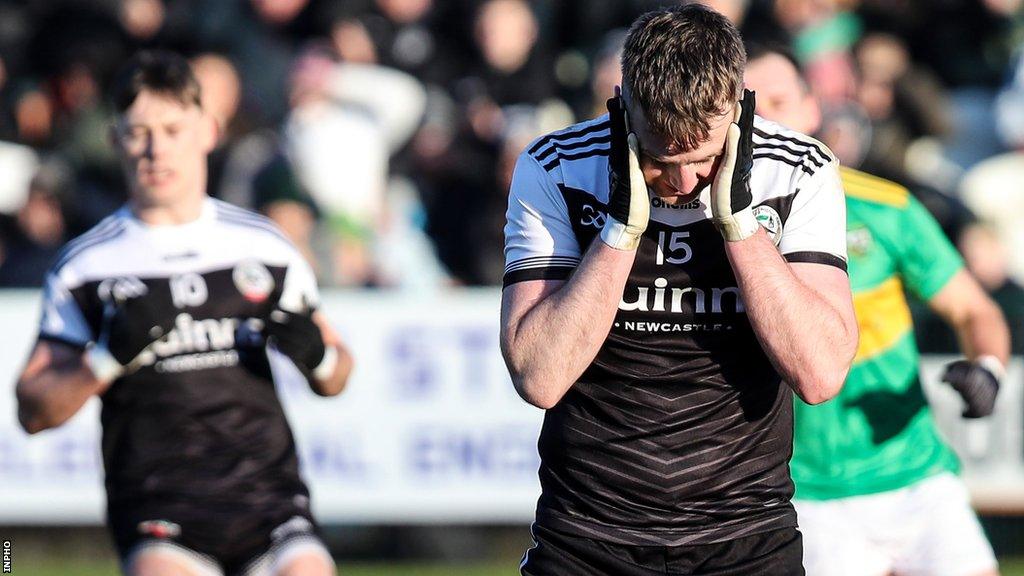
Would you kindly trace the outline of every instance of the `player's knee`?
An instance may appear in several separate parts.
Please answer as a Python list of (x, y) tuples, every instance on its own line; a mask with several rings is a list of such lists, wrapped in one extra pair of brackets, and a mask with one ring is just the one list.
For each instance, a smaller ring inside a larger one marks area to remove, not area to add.
[(164, 554), (159, 552), (144, 552), (134, 556), (126, 567), (128, 576), (205, 576), (204, 572), (198, 571), (180, 558), (173, 555)]
[(310, 551), (293, 557), (282, 563), (275, 571), (274, 576), (332, 576), (335, 574), (334, 567), (334, 563), (326, 553)]

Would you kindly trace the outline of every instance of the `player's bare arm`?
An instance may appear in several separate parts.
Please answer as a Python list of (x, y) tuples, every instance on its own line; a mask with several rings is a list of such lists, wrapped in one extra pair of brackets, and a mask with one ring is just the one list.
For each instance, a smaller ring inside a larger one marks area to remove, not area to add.
[(712, 208), (715, 222), (725, 239), (726, 252), (736, 276), (751, 324), (770, 360), (786, 381), (805, 402), (816, 405), (838, 395), (855, 354), (858, 340), (858, 333), (848, 278), (845, 272), (833, 266), (814, 263), (787, 263), (753, 216), (749, 186), (749, 175), (752, 163), (752, 138), (755, 103), (754, 93), (748, 90), (736, 108), (734, 122), (729, 126), (721, 163), (712, 185)]
[(998, 307), (971, 276), (966, 271), (961, 269), (928, 302), (930, 308), (941, 317), (955, 330), (963, 353), (970, 360), (976, 360), (984, 356), (991, 356), (997, 358), (1004, 366), (1008, 359), (1010, 351), (1010, 337), (1006, 321)]
[(998, 392), (1005, 375), (1005, 368), (1010, 349), (1009, 331), (1001, 311), (971, 276), (961, 268), (928, 302), (929, 306), (955, 330), (966, 359), (957, 360), (947, 365), (942, 379), (961, 395), (966, 405), (962, 415), (967, 418), (979, 418), (988, 416), (993, 412)]
[(540, 408), (551, 408), (557, 403), (593, 360), (609, 332), (642, 236), (649, 220), (649, 194), (640, 167), (638, 142), (631, 130), (622, 98), (618, 94), (608, 101), (611, 132), (609, 209), (607, 219), (600, 233), (600, 241), (592, 242), (570, 280), (535, 280), (516, 283), (503, 290), (500, 344), (516, 390), (524, 400)]
[(786, 381), (805, 402), (816, 405), (835, 396), (841, 388), (856, 351), (858, 333), (848, 278), (843, 271), (832, 266), (809, 263), (787, 263), (763, 230), (742, 241), (726, 243), (726, 251), (736, 275), (751, 324), (769, 358)]
[(80, 349), (54, 341), (40, 340), (36, 344), (17, 383), (16, 389), (19, 422), (26, 432), (32, 434), (59, 426), (76, 414), (89, 398), (106, 390), (110, 383), (98, 379), (85, 363)]
[(502, 296), (500, 344), (505, 360), (517, 391), (524, 400), (543, 409), (551, 408), (557, 403), (593, 360), (609, 333), (636, 251), (617, 250), (602, 242), (594, 242), (569, 281), (539, 280), (516, 283), (506, 288)]

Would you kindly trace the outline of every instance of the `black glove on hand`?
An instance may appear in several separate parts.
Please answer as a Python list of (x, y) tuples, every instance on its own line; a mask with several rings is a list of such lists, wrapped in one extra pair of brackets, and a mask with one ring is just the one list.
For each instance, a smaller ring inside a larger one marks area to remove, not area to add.
[(264, 332), (268, 342), (273, 344), (279, 351), (287, 356), (295, 363), (298, 368), (308, 375), (322, 363), (326, 353), (326, 348), (320, 328), (313, 320), (310, 313), (293, 313), (277, 308), (271, 312), (265, 323)]
[(87, 351), (86, 363), (100, 381), (109, 382), (128, 372), (138, 368), (137, 359), (150, 345), (164, 337), (173, 329), (176, 316), (170, 293), (169, 284), (166, 280), (157, 280), (147, 285), (134, 277), (114, 280), (104, 295), (104, 311), (96, 343)]
[(620, 95), (607, 100), (610, 124), (609, 179), (609, 194), (607, 219), (601, 233), (602, 240), (611, 247), (622, 250), (635, 250), (639, 244), (640, 239), (648, 224), (650, 209), (649, 195), (639, 162), (639, 147), (636, 136), (631, 131), (624, 102)]
[(753, 145), (752, 141), (755, 98), (754, 92), (744, 89), (744, 98), (736, 104), (733, 123), (730, 125), (721, 162), (712, 185), (712, 209), (714, 222), (727, 241), (737, 241), (745, 239), (757, 232), (759, 225), (751, 210), (752, 198), (750, 187), (750, 175), (753, 164)]
[(948, 383), (959, 393), (966, 403), (966, 408), (963, 413), (964, 418), (978, 418), (989, 416), (993, 411), (1000, 384), (998, 375), (981, 363), (959, 360), (947, 365), (941, 380)]

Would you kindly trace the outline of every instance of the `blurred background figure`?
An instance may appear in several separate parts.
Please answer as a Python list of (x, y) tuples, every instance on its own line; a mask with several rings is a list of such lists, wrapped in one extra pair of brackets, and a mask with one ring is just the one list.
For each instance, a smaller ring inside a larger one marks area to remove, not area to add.
[(4, 235), (3, 256), (0, 260), (0, 287), (36, 287), (42, 284), (46, 272), (61, 247), (68, 238), (64, 204), (70, 181), (70, 173), (67, 166), (54, 162), (39, 167), (28, 188), (28, 193), (23, 204), (12, 218), (4, 223)]
[[(421, 83), (405, 73), (373, 64), (338, 62), (329, 50), (314, 46), (306, 50), (294, 64), (291, 75), (291, 110), (282, 129), (281, 155), (293, 171), (297, 184), (308, 193), (313, 206), (287, 194), (288, 188), (260, 187), (259, 207), (280, 223), (296, 242), (308, 247), (310, 219), (315, 215), (311, 208), (322, 215), (331, 232), (331, 271), (321, 271), (333, 284), (362, 285), (400, 283), (400, 279), (384, 279), (378, 274), (375, 252), (379, 238), (385, 231), (384, 220), (400, 220), (402, 215), (388, 213), (389, 157), (405, 145), (420, 123), (427, 98)], [(285, 193), (285, 197), (275, 197), (274, 193)]]
[[(963, 576), (997, 576), (997, 561), (966, 495), (957, 457), (939, 435), (919, 377), (919, 359), (910, 312), (903, 290), (925, 303), (955, 331), (964, 358), (948, 364), (941, 378), (962, 396), (964, 418), (991, 417), (1010, 353), (1010, 333), (998, 307), (969, 272), (935, 221), (907, 191), (893, 183), (847, 167), (839, 167), (846, 207), (848, 270), (861, 341), (842, 390), (832, 402), (818, 406), (794, 403), (794, 446), (790, 466), (796, 490), (794, 501), (804, 539), (803, 568), (816, 575), (932, 574), (944, 571)], [(749, 50), (745, 86), (763, 95), (756, 112), (765, 118), (805, 133), (816, 133), (822, 116), (795, 60), (785, 52), (753, 46)]]

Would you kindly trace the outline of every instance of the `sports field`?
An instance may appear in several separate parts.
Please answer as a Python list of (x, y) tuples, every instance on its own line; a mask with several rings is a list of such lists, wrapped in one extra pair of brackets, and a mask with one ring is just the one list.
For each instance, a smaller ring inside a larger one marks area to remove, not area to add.
[[(518, 572), (515, 561), (490, 564), (453, 565), (431, 564), (396, 564), (384, 563), (343, 565), (337, 574), (341, 576), (515, 576)], [(117, 574), (116, 565), (109, 563), (87, 564), (41, 563), (37, 565), (15, 566), (13, 574), (22, 574), (28, 576), (108, 576)], [(1014, 558), (1001, 560), (1002, 576), (1024, 576), (1024, 558)]]
[[(452, 566), (437, 564), (394, 564), (386, 563), (345, 565), (337, 573), (344, 576), (514, 576), (518, 573), (516, 561), (499, 563)], [(28, 563), (21, 565), (16, 563), (13, 571), (13, 575), (38, 576), (114, 576), (120, 573), (114, 563), (76, 563), (44, 562), (33, 565)], [(1019, 574), (1024, 575), (1024, 569)]]

